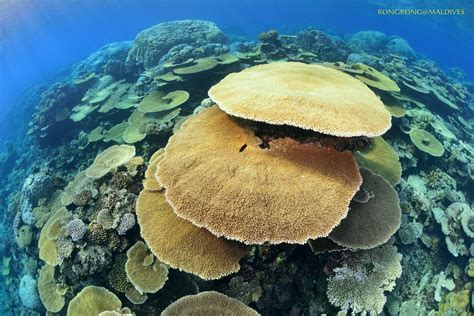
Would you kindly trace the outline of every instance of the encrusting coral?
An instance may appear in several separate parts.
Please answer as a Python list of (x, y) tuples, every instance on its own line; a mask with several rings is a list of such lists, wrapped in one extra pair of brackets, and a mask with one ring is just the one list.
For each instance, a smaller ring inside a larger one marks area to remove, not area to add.
[(33, 233), (31, 227), (27, 225), (22, 225), (24, 226), (21, 226), (16, 237), (16, 240), (17, 244), (20, 248), (24, 248), (30, 245), (32, 241), (33, 237)]
[(94, 197), (98, 194), (98, 190), (94, 187), (93, 179), (87, 176), (86, 172), (85, 170), (76, 174), (74, 178), (70, 181), (61, 194), (60, 200), (63, 205), (66, 206), (73, 204), (80, 205), (81, 197), (85, 197), (87, 196)]
[[(391, 116), (374, 93), (363, 84), (350, 76), (335, 70), (318, 65), (307, 65), (302, 63), (284, 62), (255, 66), (244, 70), (238, 73), (230, 74), (209, 90), (209, 95), (213, 101), (217, 103), (221, 109), (231, 115), (251, 120), (265, 122), (270, 124), (294, 126), (336, 136), (365, 136), (372, 137), (382, 135), (391, 127)], [(370, 120), (366, 119), (370, 112)]]
[(361, 168), (360, 170), (363, 180), (360, 190), (370, 195), (367, 199), (360, 201), (353, 200), (350, 205), (348, 216), (327, 236), (334, 242), (347, 248), (360, 249), (370, 249), (385, 243), (397, 231), (400, 226), (401, 212), (399, 204), (399, 200), (396, 192), (388, 182), (382, 177), (373, 173), (369, 169)]
[(164, 310), (161, 315), (164, 316), (197, 316), (220, 315), (258, 316), (259, 314), (255, 310), (247, 306), (243, 303), (237, 300), (220, 293), (213, 291), (207, 291), (195, 295), (185, 296), (176, 301)]
[(128, 279), (127, 274), (125, 270), (125, 266), (127, 259), (127, 255), (124, 253), (118, 253), (115, 258), (113, 266), (107, 277), (110, 284), (113, 289), (121, 293), (127, 293), (133, 286)]
[(139, 241), (127, 251), (127, 260), (125, 266), (125, 270), (130, 281), (140, 293), (155, 293), (163, 287), (168, 278), (168, 267), (157, 260), (155, 260), (146, 264), (146, 259), (150, 255), (148, 247), (143, 242)]
[(300, 143), (289, 138), (279, 139), (270, 142), (270, 149), (259, 148), (260, 141), (236, 119), (229, 116), (214, 106), (188, 119), (170, 139), (166, 147), (164, 156), (158, 165), (157, 175), (158, 181), (166, 190), (166, 199), (172, 206), (176, 213), (199, 227), (204, 227), (214, 234), (250, 244), (273, 243), (305, 243), (308, 239), (326, 236), (347, 214), (349, 202), (357, 191), (362, 180), (355, 162), (350, 152), (339, 152), (332, 148)]

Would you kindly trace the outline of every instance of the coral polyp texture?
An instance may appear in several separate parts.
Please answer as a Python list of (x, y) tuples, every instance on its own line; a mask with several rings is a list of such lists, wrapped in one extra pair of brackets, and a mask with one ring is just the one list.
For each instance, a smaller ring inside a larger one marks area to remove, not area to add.
[(270, 124), (294, 126), (336, 136), (365, 136), (372, 137), (384, 134), (391, 126), (391, 116), (374, 93), (363, 84), (350, 76), (329, 68), (318, 65), (309, 65), (293, 62), (282, 62), (255, 66), (234, 74), (229, 75), (209, 90), (209, 95), (213, 101), (217, 103), (222, 110), (232, 115), (251, 120), (265, 122)]
[(305, 243), (308, 239), (326, 236), (347, 214), (349, 202), (357, 191), (362, 181), (356, 164), (350, 152), (339, 152), (334, 149), (308, 144), (301, 144), (289, 138), (277, 139), (270, 143), (270, 149), (259, 148), (259, 139), (236, 119), (231, 117), (216, 107), (212, 107), (187, 120), (176, 134), (172, 136), (166, 147), (163, 159), (158, 164), (157, 177), (159, 182), (166, 190), (165, 197), (176, 213), (199, 227), (204, 227), (216, 235), (250, 244), (273, 243)]
[[(241, 37), (236, 27), (228, 39), (214, 22), (195, 20), (162, 22), (138, 33), (134, 40), (109, 44), (28, 91), (5, 116), (1, 135), (13, 140), (0, 145), (0, 240), (0, 315), (140, 316), (145, 315), (396, 315), (470, 315), (474, 285), (474, 211), (473, 84), (461, 68), (445, 69), (415, 51), (405, 39), (373, 30), (337, 36), (312, 27), (289, 34), (274, 30), (250, 30), (261, 34), (254, 39)], [(14, 125), (15, 136), (2, 133)]]
[(221, 315), (231, 315), (254, 316), (260, 315), (256, 311), (237, 300), (220, 293), (213, 291), (209, 291), (207, 292), (203, 292), (196, 295), (186, 296), (181, 298), (166, 308), (161, 315), (166, 316), (192, 316)]
[(195, 274), (204, 279), (217, 279), (238, 271), (240, 267), (239, 261), (248, 251), (246, 247), (236, 242), (216, 237), (206, 230), (195, 226), (189, 222), (177, 216), (165, 199), (163, 192), (156, 192), (145, 190), (140, 193), (137, 203), (137, 213), (141, 234), (151, 251), (158, 259), (172, 267)]

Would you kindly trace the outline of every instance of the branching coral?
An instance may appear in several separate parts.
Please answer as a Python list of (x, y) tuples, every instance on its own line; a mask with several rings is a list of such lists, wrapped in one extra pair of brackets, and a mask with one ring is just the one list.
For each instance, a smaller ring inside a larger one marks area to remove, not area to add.
[(377, 248), (353, 252), (343, 252), (340, 256), (337, 267), (331, 269), (328, 281), (328, 287), (327, 294), (330, 302), (345, 311), (352, 310), (353, 313), (368, 313), (375, 316), (381, 313), (386, 300), (384, 293), (386, 291), (391, 291), (395, 285), (395, 281), (401, 274), (401, 266), (400, 262), (402, 257), (397, 251), (396, 247), (388, 243)]
[(86, 233), (86, 226), (82, 220), (80, 219), (73, 219), (66, 224), (66, 234), (71, 237), (72, 240), (76, 242), (82, 239)]

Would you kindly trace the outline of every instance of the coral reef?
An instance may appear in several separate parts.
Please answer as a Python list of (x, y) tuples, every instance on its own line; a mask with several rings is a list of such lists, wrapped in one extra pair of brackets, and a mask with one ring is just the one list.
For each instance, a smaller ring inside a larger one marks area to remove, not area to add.
[(328, 290), (327, 294), (330, 302), (345, 311), (352, 310), (353, 313), (367, 313), (371, 315), (377, 315), (381, 313), (386, 300), (384, 292), (392, 290), (395, 286), (395, 281), (401, 274), (401, 255), (397, 252), (397, 248), (389, 244), (376, 248), (353, 253), (344, 251), (341, 255), (337, 254), (341, 258), (332, 259), (339, 263), (330, 269), (328, 281)]
[(43, 87), (28, 91), (21, 104), (31, 121), (17, 142), (8, 144), (0, 155), (2, 224), (0, 228), (2, 261), (0, 295), (11, 298), (0, 307), (4, 315), (66, 314), (71, 315), (158, 315), (231, 313), (241, 315), (332, 315), (348, 313), (399, 315), (469, 315), (474, 271), (474, 244), (473, 179), (474, 171), (472, 85), (458, 68), (445, 72), (433, 61), (415, 52), (405, 39), (375, 31), (358, 32), (349, 37), (338, 37), (314, 27), (290, 34), (268, 29), (252, 42), (244, 38), (227, 37), (213, 22), (194, 20), (163, 22), (139, 33), (133, 41), (108, 44), (59, 74)]
[(141, 64), (146, 68), (150, 68), (157, 66), (162, 56), (166, 54), (173, 47), (180, 44), (185, 44), (193, 46), (202, 46), (209, 43), (223, 43), (227, 40), (226, 36), (222, 33), (214, 23), (206, 21), (194, 20), (177, 21), (161, 23), (139, 33), (136, 38), (127, 58), (127, 61)]

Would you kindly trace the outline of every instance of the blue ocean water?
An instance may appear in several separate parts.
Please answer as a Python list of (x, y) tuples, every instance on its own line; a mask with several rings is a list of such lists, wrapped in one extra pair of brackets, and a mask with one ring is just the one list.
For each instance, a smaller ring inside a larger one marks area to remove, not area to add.
[[(474, 2), (470, 0), (245, 0), (238, 1), (206, 0), (0, 0), (0, 185), (0, 253), (3, 267), (0, 281), (0, 315), (43, 314), (45, 302), (38, 297), (39, 268), (46, 266), (37, 246), (42, 226), (28, 216), (56, 211), (57, 204), (65, 204), (71, 216), (67, 221), (86, 231), (77, 241), (71, 232), (61, 238), (65, 249), (73, 248), (64, 263), (58, 263), (53, 284), (59, 291), (66, 288), (64, 314), (71, 299), (86, 285), (101, 285), (112, 291), (138, 315), (159, 315), (167, 304), (199, 288), (218, 291), (243, 302), (264, 315), (331, 315), (345, 308), (327, 297), (327, 283), (347, 276), (344, 260), (356, 261), (377, 280), (377, 256), (369, 252), (313, 254), (307, 245), (253, 245), (251, 253), (242, 260), (240, 273), (215, 281), (204, 281), (199, 273), (182, 273), (170, 268), (169, 280), (185, 285), (181, 291), (173, 288), (170, 281), (164, 293), (148, 293), (150, 299), (144, 304), (132, 304), (127, 292), (121, 292), (108, 282), (109, 271), (140, 237), (133, 212), (125, 208), (134, 208), (144, 175), (143, 165), (134, 173), (122, 166), (82, 185), (91, 187), (70, 203), (58, 202), (58, 195), (93, 162), (96, 155), (114, 144), (133, 143), (137, 154), (148, 160), (154, 151), (165, 146), (169, 137), (195, 108), (210, 106), (204, 99), (208, 89), (226, 74), (257, 64), (280, 60), (270, 51), (283, 42), (285, 58), (292, 59), (296, 35), (310, 27), (320, 30), (347, 50), (353, 34), (363, 31), (375, 31), (406, 40), (416, 54), (409, 72), (397, 77), (396, 83), (402, 87), (402, 92), (364, 82), (387, 104), (393, 99), (392, 129), (385, 134), (382, 145), (390, 148), (402, 174), (393, 182), (385, 175), (400, 197), (401, 228), (381, 249), (399, 249), (382, 267), (397, 269), (399, 263), (404, 272), (390, 280), (383, 294), (386, 315), (405, 315), (408, 310), (419, 316), (435, 310), (440, 315), (470, 315), (473, 307), (474, 243), (473, 181), (474, 169), (473, 145), (474, 41)], [(148, 78), (159, 75), (140, 65), (119, 73), (125, 78), (93, 74), (108, 84), (84, 88), (90, 83), (73, 83), (89, 76), (92, 71), (77, 70), (74, 65), (107, 44), (134, 40), (138, 33), (157, 24), (169, 21), (199, 19), (213, 22), (231, 41), (247, 47), (237, 53), (259, 52), (267, 43), (259, 35), (265, 31), (278, 30), (279, 41), (261, 57), (241, 57), (240, 68), (224, 68), (196, 82), (190, 77), (172, 88), (193, 91), (177, 120), (163, 123), (143, 141), (129, 142), (121, 135), (119, 140), (89, 141), (96, 126), (102, 133), (126, 122), (132, 110), (124, 107), (125, 112), (91, 109), (98, 119), (73, 120), (71, 114), (93, 98), (89, 94), (113, 85), (130, 89), (130, 99), (140, 100), (151, 91)], [(92, 256), (90, 236), (98, 214), (107, 208), (117, 221), (105, 230), (112, 233), (102, 261)], [(332, 144), (338, 141), (297, 131), (256, 126), (266, 143), (281, 135)], [(405, 63), (405, 59), (378, 50), (368, 51), (373, 65)], [(356, 152), (377, 141), (357, 137), (343, 141), (342, 148)], [(389, 14), (384, 12), (399, 10), (442, 10), (435, 14)], [(133, 222), (126, 234), (115, 233), (122, 218), (132, 218)], [(31, 244), (19, 246), (19, 234), (30, 234)], [(352, 75), (368, 71), (331, 65)], [(315, 56), (309, 48), (305, 56), (298, 46), (301, 61)], [(41, 101), (43, 91), (50, 92), (51, 103)], [(451, 306), (456, 299), (467, 303), (458, 308)], [(361, 272), (354, 268), (354, 279), (361, 278)], [(391, 78), (389, 66), (382, 71)], [(355, 303), (345, 309), (358, 310)], [(116, 209), (111, 202), (126, 206)], [(30, 199), (35, 194), (41, 198)]]
[[(473, 20), (473, 5), (471, 1), (453, 0), (439, 1), (415, 0), (409, 1), (317, 0), (305, 0), (291, 1), (273, 0), (224, 2), (217, 0), (207, 0), (197, 3), (185, 0), (143, 0), (139, 1), (125, 0), (46, 1), (30, 0), (12, 1), (3, 1), (0, 16), (0, 88), (0, 105), (10, 110), (26, 88), (56, 73), (62, 68), (83, 58), (105, 44), (117, 41), (132, 40), (139, 31), (162, 21), (194, 18), (214, 21), (224, 32), (255, 39), (262, 30), (277, 29), (282, 34), (295, 32), (309, 26), (316, 26), (338, 35), (347, 35), (364, 30), (375, 30), (405, 38), (416, 51), (434, 59), (444, 67), (460, 67), (474, 79), (474, 42), (472, 38)], [(377, 9), (390, 7), (407, 8), (461, 8), (465, 10), (465, 15), (395, 16), (377, 15)]]

